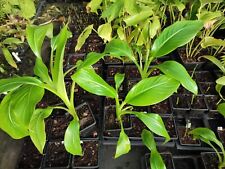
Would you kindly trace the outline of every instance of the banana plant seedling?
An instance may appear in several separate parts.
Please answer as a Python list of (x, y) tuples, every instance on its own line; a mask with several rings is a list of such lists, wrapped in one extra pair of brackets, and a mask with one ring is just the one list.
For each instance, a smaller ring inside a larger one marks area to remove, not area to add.
[[(42, 25), (41, 26), (31, 25), (27, 26), (26, 31), (27, 40), (31, 49), (36, 56), (36, 60), (34, 68), (34, 77), (26, 76), (20, 77), (18, 76), (6, 79), (0, 79), (0, 93), (6, 94), (3, 99), (0, 105), (0, 117), (1, 119), (0, 128), (7, 133), (14, 139), (18, 139), (29, 136), (38, 150), (42, 153), (45, 145), (46, 140), (45, 125), (44, 120), (51, 115), (53, 109), (63, 109), (72, 115), (73, 119), (66, 130), (64, 138), (64, 144), (67, 151), (74, 155), (82, 155), (82, 149), (80, 143), (80, 135), (79, 128), (80, 130), (79, 120), (74, 105), (74, 91), (75, 83), (72, 83), (70, 96), (68, 96), (65, 85), (64, 78), (66, 74), (63, 70), (63, 60), (65, 47), (67, 40), (72, 34), (68, 30), (68, 28), (66, 24), (57, 36), (53, 37), (53, 23)], [(37, 103), (41, 100), (46, 90), (50, 91), (61, 99), (65, 106), (56, 106), (44, 108), (36, 108)], [(51, 53), (49, 69), (43, 62), (41, 54), (41, 48), (46, 35), (51, 39)]]
[[(214, 132), (211, 130), (207, 128), (196, 128), (194, 129), (188, 133), (194, 136), (192, 137), (195, 139), (199, 139), (207, 144), (211, 147), (212, 147), (214, 151), (215, 151), (219, 161), (218, 169), (223, 169), (225, 166), (225, 153), (223, 145), (217, 138)], [(218, 152), (217, 148), (213, 145), (213, 144), (217, 145), (220, 148), (221, 152), (222, 153)]]

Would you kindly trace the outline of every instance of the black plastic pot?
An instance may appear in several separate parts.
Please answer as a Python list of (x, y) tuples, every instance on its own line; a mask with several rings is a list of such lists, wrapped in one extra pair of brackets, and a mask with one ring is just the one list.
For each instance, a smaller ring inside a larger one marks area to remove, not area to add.
[(190, 107), (191, 107), (190, 115), (189, 117), (197, 118), (201, 118), (205, 115), (203, 114), (208, 111), (205, 100), (205, 97), (202, 95), (198, 95), (196, 96), (192, 96)]
[(201, 156), (203, 163), (205, 169), (218, 169), (218, 165), (219, 161), (217, 156), (215, 152), (203, 152), (202, 151)]
[(188, 155), (186, 156), (176, 155), (178, 156), (173, 156), (174, 166), (175, 164), (175, 169), (197, 169), (199, 168), (195, 157), (190, 155), (189, 157)]
[(72, 159), (72, 168), (75, 169), (94, 169), (99, 168), (99, 149), (100, 145), (98, 140), (83, 140), (82, 146), (83, 152), (83, 156), (73, 156)]
[(215, 89), (216, 84), (213, 82), (200, 82), (198, 83), (201, 93), (201, 94), (208, 95), (217, 95), (217, 91)]
[(206, 103), (209, 111), (212, 111), (217, 112), (217, 106), (220, 100), (220, 97), (217, 95), (207, 95), (209, 96), (205, 96)]
[(196, 71), (195, 74), (196, 80), (199, 82), (215, 82), (215, 80), (216, 80), (211, 72), (207, 71)]

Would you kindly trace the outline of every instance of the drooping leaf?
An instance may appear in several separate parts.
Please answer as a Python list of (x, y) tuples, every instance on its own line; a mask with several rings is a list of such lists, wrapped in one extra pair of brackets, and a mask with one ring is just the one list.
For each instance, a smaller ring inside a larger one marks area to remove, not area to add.
[(114, 77), (115, 85), (117, 92), (123, 82), (125, 77), (125, 74), (123, 74), (117, 73)]
[(136, 0), (124, 0), (124, 5), (125, 11), (131, 15), (133, 15), (137, 13), (138, 13), (138, 7), (136, 3)]
[(19, 44), (23, 43), (20, 39), (11, 37), (10, 38), (6, 38), (2, 43), (7, 45), (14, 44)]
[(87, 7), (86, 7), (88, 11), (97, 13), (97, 11), (99, 8), (102, 2), (102, 0), (91, 0), (87, 5)]
[(224, 73), (225, 73), (225, 66), (220, 62), (221, 61), (216, 58), (216, 57), (208, 55), (204, 55), (206, 56), (201, 56), (204, 58), (209, 60), (213, 63)]
[(156, 142), (155, 142), (153, 134), (149, 131), (145, 129), (141, 132), (143, 133), (141, 135), (142, 141), (147, 148), (151, 151), (155, 149), (156, 149)]
[(165, 61), (165, 62), (156, 66), (159, 69), (165, 74), (175, 79), (181, 83), (183, 87), (190, 91), (196, 95), (197, 95), (198, 91), (198, 87), (196, 83), (190, 76), (184, 67), (179, 63), (175, 61)]
[(108, 84), (98, 75), (97, 75), (93, 69), (94, 68), (81, 68), (83, 69), (79, 69), (74, 75), (72, 75), (73, 82), (74, 80), (78, 85), (84, 89), (89, 92), (97, 95), (111, 97), (111, 98), (115, 98), (117, 94), (115, 89)]
[(95, 64), (96, 63), (102, 58), (106, 55), (103, 53), (90, 52), (90, 54), (89, 52), (86, 58), (81, 64), (80, 66), (79, 64), (79, 70), (81, 68), (88, 67)]
[(203, 42), (201, 44), (202, 47), (204, 48), (218, 46), (224, 46), (225, 48), (225, 40), (219, 39), (217, 39), (213, 37), (205, 37), (203, 40)]
[(79, 51), (82, 47), (84, 44), (86, 40), (89, 36), (91, 33), (93, 28), (93, 24), (88, 26), (87, 26), (79, 36), (77, 42), (75, 49), (75, 51)]
[(3, 55), (4, 55), (7, 62), (13, 67), (17, 69), (17, 65), (13, 58), (11, 54), (7, 48), (2, 48)]
[(20, 0), (18, 1), (19, 3), (20, 11), (22, 16), (27, 19), (28, 19), (34, 16), (36, 12), (35, 5), (34, 1), (32, 0)]
[(163, 31), (157, 38), (154, 42), (151, 51), (151, 55), (154, 57), (159, 57), (164, 56), (177, 48), (182, 46), (189, 42), (189, 41), (195, 37), (197, 33), (201, 30), (203, 26), (203, 22), (198, 20), (194, 20), (196, 21), (178, 21), (170, 26), (164, 29)]
[(131, 147), (129, 138), (124, 131), (125, 130), (121, 130), (118, 142), (117, 143), (115, 158), (117, 158), (121, 156), (122, 155), (126, 154), (130, 151)]
[(157, 114), (151, 113), (138, 112), (130, 111), (125, 112), (128, 114), (132, 114), (136, 116), (138, 118), (147, 126), (149, 130), (156, 134), (165, 138), (165, 142), (168, 142), (170, 139), (170, 137), (166, 129), (163, 121), (161, 117)]
[(142, 11), (139, 13), (129, 16), (128, 17), (124, 19), (124, 23), (125, 22), (127, 26), (131, 26), (139, 24), (140, 22), (145, 20), (154, 13), (152, 12), (154, 11), (148, 10), (144, 11)]
[(150, 161), (151, 169), (166, 169), (166, 167), (163, 160), (161, 156), (157, 150), (153, 150), (151, 153)]
[(225, 118), (225, 103), (220, 103), (222, 104), (219, 104), (217, 109), (221, 115), (222, 114)]
[(150, 26), (149, 33), (151, 38), (154, 38), (159, 30), (161, 29), (161, 25), (158, 17), (157, 16), (153, 16), (153, 19), (151, 23), (150, 22)]
[(225, 99), (225, 98), (221, 92), (221, 91), (224, 86), (225, 85), (218, 84), (217, 83), (215, 88), (219, 95), (224, 101)]
[(125, 35), (124, 31), (122, 27), (120, 27), (117, 29), (117, 33), (120, 40), (125, 40)]
[(133, 61), (135, 61), (135, 58), (133, 54), (132, 49), (131, 49), (126, 41), (123, 41), (119, 39), (113, 39), (113, 40), (106, 44), (105, 50), (104, 53), (107, 53), (113, 56), (118, 57), (124, 56), (128, 57)]
[(126, 97), (124, 102), (125, 102), (134, 106), (146, 106), (156, 104), (164, 100), (170, 96), (175, 92), (176, 92), (179, 86), (179, 82), (178, 81), (174, 79), (164, 75), (159, 75), (161, 76), (157, 76), (144, 79), (139, 82), (134, 86), (132, 88), (128, 93)]
[(221, 77), (218, 79), (216, 81), (217, 84), (225, 86), (225, 76), (224, 76), (222, 77)]
[(223, 14), (223, 13), (219, 11), (203, 11), (199, 14), (197, 14), (198, 18), (204, 22), (205, 25), (206, 23), (211, 21), (224, 15)]
[(52, 112), (53, 109), (51, 108), (48, 108), (44, 109), (36, 109), (34, 112), (29, 125), (29, 133), (32, 141), (39, 151), (41, 153), (43, 153), (43, 150), (45, 145), (46, 139), (45, 124), (44, 119), (50, 116)]
[(112, 39), (112, 35), (110, 34), (112, 34), (112, 30), (111, 23), (107, 23), (100, 25), (98, 28), (98, 34), (103, 40), (104, 38), (105, 43), (107, 41), (110, 41)]
[(41, 49), (45, 36), (48, 36), (50, 39), (53, 35), (53, 24), (51, 23), (49, 24), (40, 26), (32, 25), (28, 25), (26, 29), (26, 35), (28, 43), (30, 47), (34, 53), (37, 57), (41, 58)]
[(34, 77), (29, 77), (23, 76), (25, 77), (17, 77), (6, 79), (1, 79), (0, 82), (0, 93), (11, 91), (18, 88), (19, 87), (24, 84), (28, 84), (36, 86), (41, 86), (39, 87), (43, 86), (43, 83), (41, 81)]
[(80, 133), (79, 128), (80, 130), (79, 122), (75, 120), (72, 120), (69, 125), (67, 129), (66, 130), (64, 139), (64, 143), (66, 150), (70, 153), (74, 155), (77, 155), (82, 156), (82, 149), (80, 141)]

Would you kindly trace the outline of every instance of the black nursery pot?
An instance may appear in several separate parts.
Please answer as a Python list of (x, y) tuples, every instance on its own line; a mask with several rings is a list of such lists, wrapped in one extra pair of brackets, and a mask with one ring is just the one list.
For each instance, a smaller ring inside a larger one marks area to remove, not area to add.
[(82, 144), (83, 154), (83, 156), (73, 156), (72, 159), (72, 168), (75, 169), (94, 169), (99, 168), (99, 141), (97, 140), (84, 140)]
[[(175, 169), (174, 162), (172, 156), (172, 154), (168, 152), (164, 152), (166, 153), (160, 153), (160, 156), (161, 154), (163, 160), (165, 164), (167, 169)], [(150, 164), (150, 159), (149, 161), (150, 157), (150, 154), (145, 154), (145, 168), (147, 169), (151, 169)]]
[(175, 94), (170, 97), (170, 102), (171, 108), (175, 116), (185, 117), (186, 114), (189, 110), (190, 112), (190, 103), (189, 99), (186, 98), (189, 98), (189, 95), (185, 95)]
[[(203, 163), (205, 169), (218, 169), (218, 167), (219, 161), (217, 156), (215, 152), (203, 152), (202, 151), (201, 156)], [(223, 168), (225, 168), (224, 166)]]
[(207, 71), (196, 71), (195, 74), (196, 80), (199, 82), (215, 82), (215, 80), (216, 80), (211, 72)]
[(68, 169), (70, 168), (70, 164), (71, 156), (65, 149), (63, 141), (55, 141), (53, 142), (48, 142), (46, 150), (46, 154), (44, 159), (43, 168), (44, 169)]
[(208, 95), (217, 95), (217, 91), (215, 89), (216, 84), (213, 82), (200, 82), (198, 83), (200, 90), (201, 94)]
[(175, 169), (198, 169), (198, 165), (196, 159), (192, 156), (184, 156), (178, 155), (180, 156), (173, 156), (174, 166), (175, 164)]
[(41, 169), (43, 159), (43, 155), (40, 154), (37, 149), (34, 145), (30, 139), (25, 139), (22, 150), (20, 154), (19, 159), (18, 158), (16, 169)]

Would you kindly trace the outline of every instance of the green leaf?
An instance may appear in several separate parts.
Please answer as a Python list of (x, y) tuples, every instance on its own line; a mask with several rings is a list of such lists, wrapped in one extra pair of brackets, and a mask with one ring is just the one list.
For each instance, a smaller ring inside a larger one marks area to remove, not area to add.
[(224, 76), (222, 77), (221, 77), (218, 79), (216, 81), (217, 84), (225, 86), (225, 76)]
[(9, 38), (7, 38), (1, 43), (9, 45), (12, 44), (19, 44), (23, 43), (20, 39), (11, 37)]
[(147, 148), (151, 151), (156, 149), (156, 142), (155, 142), (153, 134), (149, 131), (145, 129), (141, 132), (143, 133), (141, 135), (142, 141)]
[(29, 125), (29, 133), (32, 141), (39, 151), (39, 152), (43, 154), (43, 150), (45, 145), (46, 139), (45, 124), (44, 119), (50, 116), (52, 112), (53, 109), (52, 108), (49, 108), (45, 109), (36, 109), (34, 112)]
[(159, 30), (161, 29), (161, 26), (159, 18), (160, 17), (154, 16), (153, 15), (153, 19), (151, 23), (150, 22), (150, 26), (149, 33), (151, 38), (154, 38)]
[(43, 85), (43, 83), (41, 81), (34, 77), (29, 77), (23, 76), (25, 77), (17, 77), (6, 79), (1, 79), (0, 82), (0, 93), (11, 91), (16, 89), (22, 85), (24, 84), (28, 84), (36, 86), (38, 86), (42, 87)]
[(64, 143), (66, 150), (70, 153), (74, 155), (77, 155), (82, 156), (82, 148), (80, 142), (80, 133), (79, 128), (80, 130), (79, 122), (75, 120), (71, 121), (67, 129), (66, 130), (64, 139)]
[(102, 0), (91, 0), (87, 5), (87, 10), (93, 12), (97, 13), (98, 8), (99, 9), (102, 2)]
[(105, 18), (107, 18), (108, 22), (112, 22), (114, 19), (118, 17), (122, 9), (123, 9), (124, 1), (118, 0), (116, 0), (111, 4), (102, 12), (102, 16), (100, 17)]
[(0, 105), (0, 117), (1, 119), (0, 128), (8, 134), (13, 138), (16, 139), (20, 139), (24, 137), (29, 135), (28, 130), (29, 129), (25, 128), (16, 122), (12, 117), (14, 116), (12, 111), (11, 110), (11, 100), (13, 97), (12, 98), (11, 93), (10, 93), (4, 97)]
[(184, 67), (179, 63), (175, 61), (166, 61), (162, 64), (155, 66), (159, 69), (165, 74), (175, 79), (181, 83), (183, 87), (190, 91), (196, 95), (197, 95), (198, 91), (198, 87), (196, 83), (190, 76)]
[(115, 98), (117, 94), (115, 89), (108, 84), (98, 75), (97, 75), (93, 69), (94, 68), (84, 68), (79, 70), (73, 75), (72, 76), (73, 81), (75, 81), (78, 85), (84, 89), (89, 92), (97, 95), (104, 96), (108, 97)]
[(131, 147), (129, 138), (124, 131), (125, 130), (121, 130), (118, 142), (117, 143), (115, 158), (117, 158), (121, 156), (122, 155), (126, 154), (130, 151)]
[(123, 74), (117, 73), (114, 77), (115, 85), (117, 92), (123, 82), (125, 77), (125, 74)]
[(125, 35), (124, 31), (122, 27), (120, 27), (117, 29), (117, 33), (120, 40), (125, 40)]
[(172, 78), (168, 77), (164, 75), (159, 75), (161, 76), (157, 76), (144, 79), (137, 83), (128, 93), (126, 97), (124, 102), (125, 102), (134, 106), (146, 106), (156, 104), (166, 99), (170, 96), (175, 92), (176, 92), (179, 86), (179, 82), (176, 80)]
[(28, 19), (34, 16), (36, 12), (35, 5), (33, 0), (20, 0), (18, 1), (19, 3), (21, 14), (24, 18)]
[(220, 3), (224, 1), (222, 0), (200, 0), (200, 1), (203, 6), (210, 3)]
[(219, 104), (217, 109), (221, 115), (222, 114), (225, 118), (225, 103), (220, 103), (222, 104)]
[(138, 7), (136, 3), (136, 0), (124, 0), (124, 5), (125, 11), (131, 15), (133, 15), (137, 13), (138, 13)]
[(4, 55), (7, 62), (13, 67), (17, 69), (17, 65), (15, 61), (14, 61), (12, 56), (8, 49), (6, 48), (2, 48), (3, 55)]
[(130, 111), (126, 111), (126, 114), (132, 114), (136, 116), (138, 118), (147, 126), (149, 130), (160, 136), (164, 137), (166, 139), (165, 142), (168, 142), (170, 139), (170, 137), (166, 129), (163, 121), (161, 117), (160, 116), (160, 115), (152, 113), (138, 112)]
[(87, 26), (79, 36), (77, 42), (77, 44), (75, 48), (75, 51), (79, 51), (84, 44), (86, 40), (89, 36), (91, 33), (93, 28), (93, 24), (88, 26)]
[(157, 150), (153, 150), (151, 153), (150, 161), (151, 169), (166, 169), (166, 167), (163, 160), (161, 156)]
[(154, 13), (152, 12), (154, 11), (148, 10), (144, 11), (141, 11), (141, 12), (134, 15), (128, 16), (128, 17), (124, 19), (124, 23), (125, 22), (127, 26), (131, 26), (139, 24), (141, 24), (139, 23), (145, 20)]
[(224, 86), (220, 84), (216, 84), (216, 87), (215, 88), (219, 95), (224, 101), (225, 99), (222, 93), (221, 92), (221, 91), (223, 87)]
[(222, 46), (225, 47), (225, 41), (221, 39), (217, 39), (213, 37), (205, 37), (203, 40), (203, 42), (201, 44), (202, 47), (204, 48), (218, 46), (218, 47)]
[(164, 29), (163, 31), (157, 38), (153, 44), (151, 51), (152, 56), (155, 57), (160, 57), (165, 55), (171, 52), (177, 48), (182, 46), (189, 42), (189, 41), (195, 37), (197, 33), (201, 30), (203, 26), (203, 22), (198, 20), (194, 21), (178, 21), (170, 26)]
[(47, 66), (46, 66), (42, 60), (43, 59), (41, 59), (37, 57), (36, 60), (34, 68), (34, 74), (39, 77), (40, 77), (40, 79), (44, 82), (45, 82), (50, 85), (52, 84), (52, 81), (49, 75)]
[(216, 58), (216, 57), (208, 55), (204, 55), (206, 56), (201, 56), (204, 58), (209, 60), (213, 63), (224, 73), (225, 73), (225, 66), (220, 62), (221, 61)]
[(112, 30), (111, 23), (107, 23), (100, 25), (98, 28), (98, 34), (103, 40), (104, 38), (105, 43), (106, 41), (110, 41), (112, 38)]
[(200, 21), (201, 19), (206, 25), (207, 23), (208, 22), (209, 22), (222, 16), (223, 16), (223, 13), (219, 11), (212, 11), (214, 12), (210, 11), (203, 11), (199, 14), (197, 14), (197, 15)]
[(127, 42), (119, 39), (113, 39), (113, 40), (106, 44), (105, 50), (104, 53), (107, 53), (111, 55), (116, 57), (125, 56), (132, 60), (133, 61), (135, 61), (135, 58), (133, 54), (132, 50)]
[(86, 67), (88, 67), (95, 64), (96, 63), (102, 58), (106, 55), (103, 53), (89, 52), (91, 53), (87, 53), (89, 54), (87, 55), (85, 60), (80, 64), (82, 65), (79, 65), (79, 69)]
[(32, 25), (28, 25), (26, 29), (26, 35), (28, 43), (30, 47), (34, 53), (37, 57), (41, 58), (41, 49), (45, 36), (52, 37), (53, 35), (53, 24), (51, 23), (49, 24), (40, 26)]

